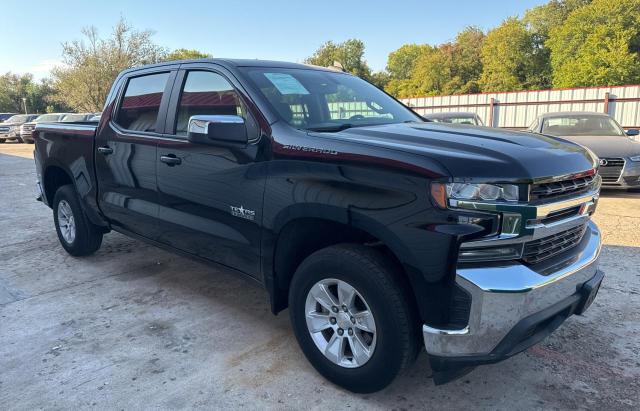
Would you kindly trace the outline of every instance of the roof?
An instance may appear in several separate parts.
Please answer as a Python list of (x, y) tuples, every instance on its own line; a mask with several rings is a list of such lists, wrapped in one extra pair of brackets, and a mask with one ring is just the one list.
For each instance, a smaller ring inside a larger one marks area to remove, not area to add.
[(278, 61), (251, 59), (238, 59), (216, 58), (206, 58), (202, 59), (177, 60), (135, 67), (130, 69), (124, 70), (123, 73), (149, 68), (158, 67), (180, 65), (178, 64), (199, 63), (207, 62), (217, 64), (227, 67), (266, 67), (279, 68), (317, 70), (337, 72), (335, 69), (328, 68), (306, 64)]
[(536, 118), (552, 118), (557, 117), (576, 116), (574, 115), (582, 116), (589, 115), (587, 116), (606, 117), (611, 117), (605, 113), (594, 112), (582, 111), (566, 111), (568, 112), (563, 112), (547, 113), (541, 114)]

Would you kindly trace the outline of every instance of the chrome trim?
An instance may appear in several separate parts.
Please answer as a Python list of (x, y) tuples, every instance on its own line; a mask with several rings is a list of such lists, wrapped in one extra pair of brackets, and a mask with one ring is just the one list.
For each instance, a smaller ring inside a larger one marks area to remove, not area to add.
[(569, 259), (558, 262), (556, 258), (540, 263), (533, 268), (522, 264), (512, 263), (497, 267), (465, 268), (457, 269), (456, 283), (470, 293), (472, 300), (468, 327), (470, 332), (463, 334), (435, 333), (423, 328), (423, 336), (426, 349), (429, 354), (440, 356), (486, 355), (490, 353), (519, 321), (551, 306), (576, 293), (579, 287), (596, 274), (602, 243), (601, 233), (593, 222), (588, 222), (588, 230), (582, 242), (577, 246)]
[(455, 330), (443, 329), (427, 326), (425, 323), (423, 326), (423, 333), (427, 333), (437, 335), (467, 335), (469, 332), (469, 327), (467, 326), (462, 329)]
[(509, 204), (511, 203), (496, 203), (449, 199), (449, 205), (453, 208), (459, 208), (469, 210), (518, 213), (523, 214), (532, 215), (536, 218), (543, 218), (554, 212), (564, 210), (599, 198), (599, 189), (590, 191), (575, 198), (549, 203), (534, 205), (523, 203)]
[(622, 157), (611, 157), (607, 158), (603, 158), (603, 160), (607, 161), (607, 165), (609, 160), (622, 160), (623, 162), (618, 178), (615, 182), (608, 182), (604, 183), (604, 182), (601, 184), (618, 184), (621, 182), (627, 163), (627, 162), (626, 158)]
[(244, 118), (236, 115), (195, 115), (190, 117), (188, 124), (188, 133), (191, 134), (191, 133), (207, 135), (209, 134), (209, 124), (244, 124), (245, 122)]

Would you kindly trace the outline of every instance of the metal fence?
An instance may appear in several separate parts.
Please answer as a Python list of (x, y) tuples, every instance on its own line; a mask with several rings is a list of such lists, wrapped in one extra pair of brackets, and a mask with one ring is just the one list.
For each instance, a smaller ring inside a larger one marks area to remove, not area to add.
[(614, 117), (624, 128), (640, 128), (640, 85), (629, 85), (627, 86), (599, 87), (513, 92), (406, 98), (400, 100), (420, 114), (447, 112), (472, 112), (478, 114), (486, 126), (516, 129), (523, 129), (528, 127), (538, 115), (550, 112), (586, 111), (607, 113)]

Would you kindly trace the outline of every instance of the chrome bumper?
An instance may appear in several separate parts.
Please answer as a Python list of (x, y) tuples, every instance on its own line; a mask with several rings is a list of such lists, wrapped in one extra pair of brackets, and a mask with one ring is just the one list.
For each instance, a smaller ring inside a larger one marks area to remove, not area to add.
[(596, 275), (602, 241), (600, 232), (594, 222), (588, 222), (588, 228), (581, 243), (575, 247), (571, 258), (560, 263), (537, 266), (535, 271), (523, 264), (500, 265), (484, 268), (466, 268), (457, 270), (456, 283), (471, 295), (471, 307), (468, 325), (464, 329), (454, 330), (439, 329), (423, 325), (424, 344), (429, 355), (441, 357), (478, 356), (488, 355), (522, 319), (539, 312), (575, 294), (582, 285)]

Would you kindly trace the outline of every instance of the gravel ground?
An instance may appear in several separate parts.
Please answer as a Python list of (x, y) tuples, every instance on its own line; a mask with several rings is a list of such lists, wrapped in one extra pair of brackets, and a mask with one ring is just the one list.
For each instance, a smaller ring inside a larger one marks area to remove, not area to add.
[(50, 210), (33, 200), (35, 175), (31, 154), (33, 146), (6, 144), (0, 146), (0, 370), (0, 409), (140, 408), (353, 409), (640, 409), (640, 194), (604, 193), (596, 218), (606, 237), (601, 266), (607, 275), (596, 301), (584, 317), (574, 316), (544, 342), (503, 363), (481, 367), (459, 380), (438, 388), (433, 384), (425, 355), (386, 390), (372, 395), (355, 395), (337, 388), (320, 377), (305, 360), (290, 329), (287, 312), (275, 317), (270, 314), (266, 292), (228, 273), (174, 255), (115, 233), (106, 236), (102, 248), (92, 257), (77, 259), (66, 254), (57, 242)]

